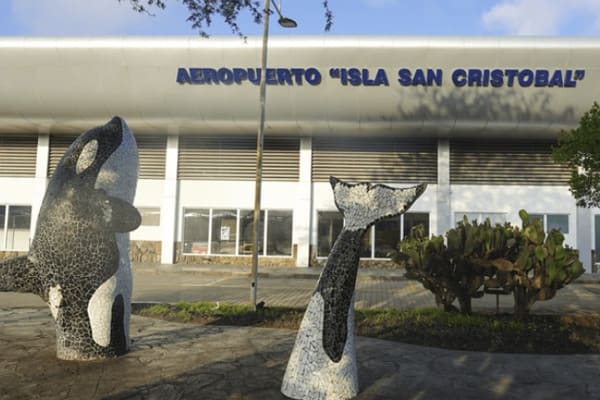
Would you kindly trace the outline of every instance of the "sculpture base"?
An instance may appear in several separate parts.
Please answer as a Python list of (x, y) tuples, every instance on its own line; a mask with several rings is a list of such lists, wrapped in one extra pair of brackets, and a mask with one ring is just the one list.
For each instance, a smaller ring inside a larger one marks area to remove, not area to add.
[(126, 354), (128, 350), (109, 348), (101, 348), (100, 346), (96, 346), (92, 349), (81, 350), (81, 348), (67, 347), (61, 342), (57, 341), (57, 352), (56, 354), (58, 359), (69, 361), (88, 361), (114, 358)]
[(341, 360), (337, 363), (332, 361), (326, 353), (323, 347), (323, 324), (324, 302), (321, 294), (317, 292), (312, 296), (306, 311), (298, 333), (297, 338), (284, 375), (281, 391), (285, 396), (299, 400), (338, 400), (354, 398), (358, 393), (358, 380), (355, 345), (354, 340), (354, 310), (352, 301), (348, 315), (348, 332)]

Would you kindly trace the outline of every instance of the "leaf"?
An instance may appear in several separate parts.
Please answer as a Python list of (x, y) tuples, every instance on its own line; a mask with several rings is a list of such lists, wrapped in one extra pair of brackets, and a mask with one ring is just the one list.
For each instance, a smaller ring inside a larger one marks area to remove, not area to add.
[(528, 226), (529, 224), (529, 216), (525, 209), (521, 209), (519, 212), (519, 217), (521, 218), (523, 227)]
[(491, 261), (491, 262), (494, 267), (500, 271), (506, 272), (510, 272), (515, 270), (516, 269), (514, 264), (508, 260), (507, 260), (503, 258), (499, 258), (497, 259)]

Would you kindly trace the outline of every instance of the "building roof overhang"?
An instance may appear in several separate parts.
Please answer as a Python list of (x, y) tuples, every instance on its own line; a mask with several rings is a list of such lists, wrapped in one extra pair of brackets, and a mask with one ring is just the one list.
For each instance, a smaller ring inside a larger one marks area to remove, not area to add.
[[(600, 40), (596, 38), (448, 37), (295, 37), (270, 38), (267, 78), (267, 135), (386, 135), (448, 137), (555, 137), (561, 130), (573, 127), (597, 98), (600, 84)], [(136, 133), (199, 134), (255, 134), (258, 126), (259, 96), (257, 80), (261, 48), (261, 38), (139, 37), (109, 38), (0, 38), (0, 134), (78, 132), (104, 122), (115, 114), (124, 117)]]

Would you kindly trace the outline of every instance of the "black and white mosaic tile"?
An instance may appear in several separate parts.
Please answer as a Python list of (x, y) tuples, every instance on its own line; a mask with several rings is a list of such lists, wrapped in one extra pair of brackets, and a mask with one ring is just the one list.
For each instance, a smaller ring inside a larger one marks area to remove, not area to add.
[(361, 240), (368, 228), (381, 219), (404, 213), (425, 190), (426, 185), (420, 185), (408, 188), (394, 188), (384, 185), (367, 183), (349, 184), (332, 177), (330, 181), (332, 186), (336, 205), (344, 216), (345, 224), (330, 253), (328, 259), (306, 311), (291, 354), (282, 383), (282, 393), (290, 398), (307, 400), (311, 399), (328, 400), (349, 399), (358, 395), (358, 378), (354, 337), (354, 310), (353, 299), (358, 269)]
[(39, 214), (35, 235), (28, 255), (0, 263), (0, 290), (30, 292), (40, 295), (48, 304), (56, 323), (57, 343), (57, 356), (62, 359), (83, 360), (117, 356), (127, 352), (131, 293), (131, 273), (128, 253), (129, 233), (141, 224), (141, 215), (132, 205), (137, 183), (138, 159), (136, 142), (125, 121), (117, 116), (105, 125), (86, 131), (73, 142), (60, 161), (49, 183)]

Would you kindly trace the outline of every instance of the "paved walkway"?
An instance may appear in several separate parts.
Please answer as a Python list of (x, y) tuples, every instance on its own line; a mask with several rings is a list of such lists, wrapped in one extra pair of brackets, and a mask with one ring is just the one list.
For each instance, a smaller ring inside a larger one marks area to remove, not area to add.
[[(295, 332), (275, 329), (186, 325), (133, 316), (131, 327), (132, 345), (131, 352), (121, 358), (100, 362), (66, 362), (55, 359), (55, 335), (50, 312), (39, 302), (29, 307), (19, 301), (30, 299), (29, 295), (1, 294), (0, 304), (0, 399), (134, 399), (138, 400), (203, 399), (229, 400), (242, 399), (285, 399), (279, 392), (280, 383), (295, 337)], [(358, 337), (357, 345), (361, 391), (357, 399), (535, 399), (600, 399), (600, 355), (555, 356), (498, 354), (444, 350)], [(160, 267), (136, 266), (149, 272), (157, 268), (171, 268), (206, 274), (247, 274), (247, 267)], [(287, 279), (316, 278), (317, 270), (267, 269), (263, 277), (278, 275)], [(402, 280), (401, 274), (393, 271), (362, 270), (358, 280)], [(588, 275), (572, 287), (600, 289), (595, 275)], [(585, 297), (575, 297), (567, 306), (577, 309), (576, 301)]]
[[(295, 332), (275, 329), (187, 325), (133, 316), (131, 328), (133, 343), (131, 352), (121, 358), (100, 362), (68, 362), (56, 360), (53, 327), (49, 312), (44, 309), (0, 309), (0, 399), (134, 399), (138, 400), (203, 399), (227, 400), (248, 399), (266, 400), (286, 398), (279, 393), (280, 382), (294, 341)], [(600, 382), (597, 377), (600, 366), (600, 355), (550, 356), (497, 354), (443, 350), (358, 337), (357, 345), (361, 391), (357, 399), (455, 399), (468, 400), (497, 399), (600, 399)]]

